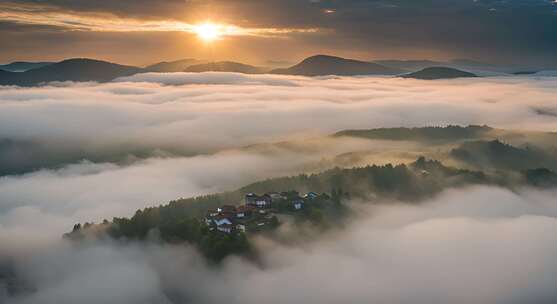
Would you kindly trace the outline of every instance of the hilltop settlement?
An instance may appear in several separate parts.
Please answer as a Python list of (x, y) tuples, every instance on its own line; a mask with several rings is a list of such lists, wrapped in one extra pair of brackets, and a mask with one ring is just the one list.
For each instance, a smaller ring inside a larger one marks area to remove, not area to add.
[(210, 231), (217, 231), (228, 234), (238, 232), (256, 232), (268, 228), (273, 228), (278, 226), (279, 222), (276, 214), (285, 214), (303, 210), (306, 204), (323, 200), (328, 200), (330, 197), (326, 194), (319, 195), (314, 192), (310, 192), (302, 196), (294, 191), (289, 192), (271, 192), (260, 196), (254, 193), (249, 193), (245, 195), (244, 204), (239, 206), (228, 205), (224, 205), (213, 210), (209, 210), (204, 220)]
[(270, 192), (260, 195), (250, 192), (244, 195), (241, 201), (231, 199), (224, 204), (218, 204), (219, 200), (217, 196), (201, 197), (204, 216), (195, 211), (196, 204), (187, 204), (172, 202), (165, 206), (151, 207), (137, 211), (132, 218), (115, 218), (111, 221), (105, 220), (99, 224), (90, 223), (76, 224), (71, 232), (65, 234), (64, 238), (75, 241), (90, 239), (103, 239), (107, 237), (124, 241), (133, 241), (149, 239), (156, 235), (156, 238), (169, 243), (180, 243), (185, 242), (198, 248), (208, 260), (217, 262), (231, 254), (250, 256), (256, 255), (248, 238), (251, 234), (274, 232), (285, 220), (298, 224), (308, 223), (318, 228), (326, 228), (344, 215), (344, 206), (340, 203), (342, 190), (333, 189), (332, 194), (309, 192), (302, 195), (298, 191)]

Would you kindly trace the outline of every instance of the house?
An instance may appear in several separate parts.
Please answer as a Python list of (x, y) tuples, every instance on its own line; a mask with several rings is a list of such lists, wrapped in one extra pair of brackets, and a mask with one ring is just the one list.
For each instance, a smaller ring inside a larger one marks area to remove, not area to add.
[(213, 219), (213, 221), (217, 226), (228, 225), (232, 225), (232, 221), (228, 216), (224, 216), (220, 215)]
[(233, 225), (231, 224), (225, 224), (217, 226), (217, 230), (224, 233), (228, 233), (228, 234), (232, 233), (233, 229)]
[(300, 198), (296, 198), (291, 201), (291, 203), (292, 207), (296, 210), (301, 210), (304, 206), (304, 200)]
[(237, 224), (236, 227), (237, 230), (245, 233), (246, 232), (246, 228), (245, 224)]
[(319, 195), (317, 193), (313, 192), (308, 192), (308, 193), (304, 195), (304, 198), (311, 200), (316, 199)]
[(256, 208), (252, 205), (243, 205), (236, 208), (236, 214), (235, 212), (236, 218), (244, 218), (249, 217), (254, 213)]
[(258, 208), (268, 208), (271, 206), (271, 202), (272, 200), (270, 196), (266, 194), (262, 196), (259, 196), (253, 193), (248, 193), (245, 197), (245, 201), (246, 205), (249, 205), (254, 206)]
[(261, 208), (269, 208), (271, 204), (271, 200), (270, 196), (265, 195), (260, 197), (255, 201), (255, 203), (256, 207)]
[(248, 205), (254, 205), (256, 200), (259, 196), (254, 193), (249, 193), (245, 195), (245, 204)]

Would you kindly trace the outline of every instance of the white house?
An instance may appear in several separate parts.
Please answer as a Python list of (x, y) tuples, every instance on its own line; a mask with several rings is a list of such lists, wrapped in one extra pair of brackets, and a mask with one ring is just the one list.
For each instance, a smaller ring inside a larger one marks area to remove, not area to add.
[(228, 234), (232, 232), (233, 226), (230, 224), (223, 224), (218, 226), (217, 225), (217, 230)]
[(221, 218), (216, 218), (214, 219), (214, 223), (218, 226), (227, 225), (231, 225), (232, 223), (232, 222), (229, 218), (225, 217), (219, 217)]
[(296, 199), (291, 202), (293, 207), (295, 210), (299, 210), (303, 208), (304, 204), (304, 200), (302, 199)]
[(268, 206), (269, 204), (270, 203), (266, 200), (261, 198), (255, 201), (255, 205), (260, 208), (264, 208)]
[(237, 224), (236, 227), (237, 230), (242, 232), (246, 232), (246, 226), (243, 224)]
[(266, 208), (270, 207), (271, 203), (272, 200), (270, 196), (266, 194), (262, 196), (259, 196), (253, 193), (248, 193), (245, 197), (245, 201), (246, 205), (250, 205), (255, 206), (259, 208)]

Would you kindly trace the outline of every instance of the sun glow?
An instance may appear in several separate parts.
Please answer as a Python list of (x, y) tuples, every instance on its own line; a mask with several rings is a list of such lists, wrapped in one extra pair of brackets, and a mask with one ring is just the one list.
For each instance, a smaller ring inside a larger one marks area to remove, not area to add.
[(224, 29), (220, 25), (206, 22), (208, 23), (205, 23), (194, 26), (194, 31), (198, 36), (201, 39), (205, 41), (209, 42), (220, 39), (224, 34)]

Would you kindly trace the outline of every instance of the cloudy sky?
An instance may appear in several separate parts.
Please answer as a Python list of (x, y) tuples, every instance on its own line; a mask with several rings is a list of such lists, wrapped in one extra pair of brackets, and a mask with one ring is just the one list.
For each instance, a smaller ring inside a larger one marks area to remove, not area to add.
[[(19, 60), (58, 60), (70, 57), (91, 57), (139, 65), (160, 61), (192, 57), (213, 60), (228, 59), (264, 65), (269, 61), (294, 62), (312, 54), (327, 53), (363, 59), (388, 59), (392, 58), (415, 59), (438, 59), (467, 58), (489, 62), (524, 65), (551, 65), (557, 61), (557, 4), (552, 0), (264, 0), (123, 0), (119, 1), (57, 0), (0, 0), (0, 62)], [(220, 26), (223, 36), (209, 44), (196, 36), (196, 26), (209, 21)]]

